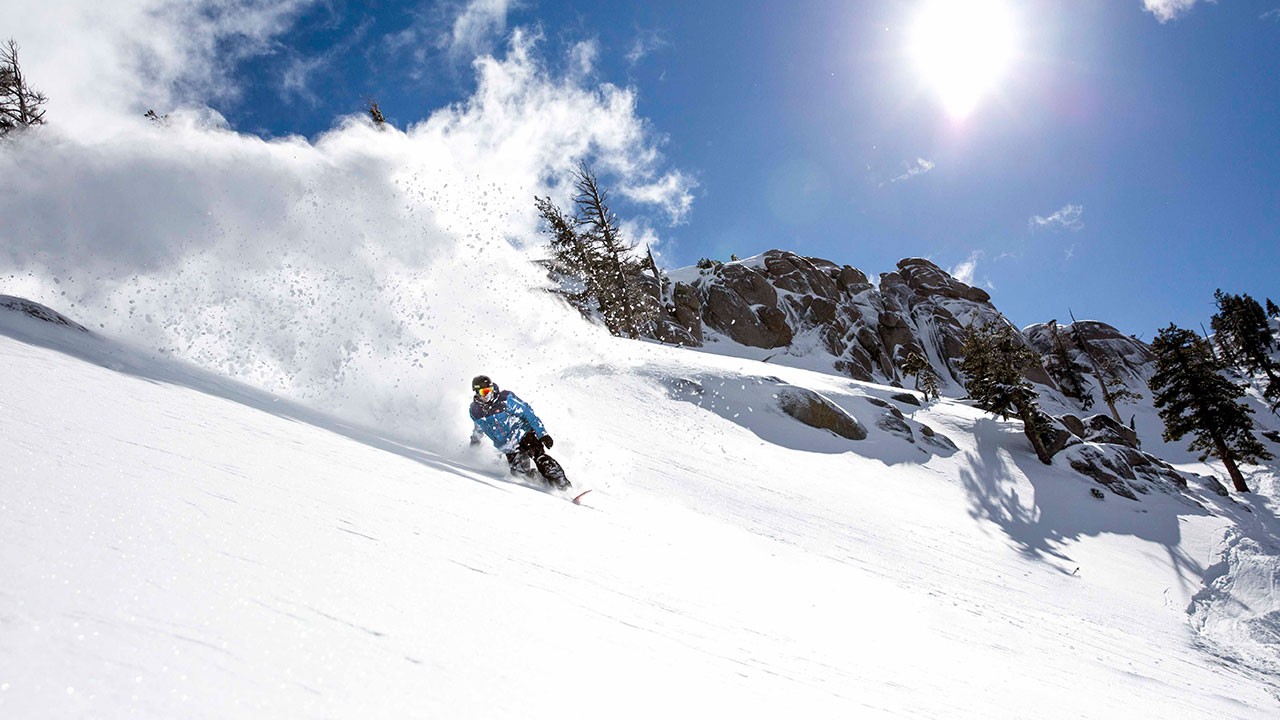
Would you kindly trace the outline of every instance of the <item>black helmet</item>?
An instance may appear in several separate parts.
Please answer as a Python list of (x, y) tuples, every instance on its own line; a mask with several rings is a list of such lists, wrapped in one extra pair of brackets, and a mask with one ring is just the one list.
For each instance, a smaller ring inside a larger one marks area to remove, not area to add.
[[(472, 388), (477, 398), (483, 402), (489, 402), (493, 400), (497, 393), (497, 387), (487, 375), (478, 375), (472, 379)], [(488, 392), (481, 392), (486, 389)]]

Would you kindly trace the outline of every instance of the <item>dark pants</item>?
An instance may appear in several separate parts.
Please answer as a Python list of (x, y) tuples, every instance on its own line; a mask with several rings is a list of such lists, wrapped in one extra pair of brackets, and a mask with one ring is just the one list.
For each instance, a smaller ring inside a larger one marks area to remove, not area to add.
[(525, 472), (524, 458), (528, 458), (533, 461), (536, 467), (539, 458), (546, 454), (545, 448), (534, 432), (528, 432), (522, 438), (516, 452), (506, 453), (507, 459), (513, 471)]
[[(568, 488), (570, 484), (558, 462), (545, 452), (545, 448), (540, 440), (533, 432), (529, 432), (520, 441), (518, 451), (506, 454), (512, 472), (528, 475), (533, 475), (534, 469), (548, 485), (562, 489)], [(533, 468), (527, 466), (532, 460)]]

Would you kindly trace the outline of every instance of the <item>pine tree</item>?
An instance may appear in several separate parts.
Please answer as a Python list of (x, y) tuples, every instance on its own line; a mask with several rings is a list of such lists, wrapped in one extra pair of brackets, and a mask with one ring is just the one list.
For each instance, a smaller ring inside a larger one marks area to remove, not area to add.
[(1230, 363), (1242, 372), (1248, 374), (1264, 373), (1268, 380), (1263, 395), (1274, 413), (1280, 405), (1280, 366), (1271, 358), (1276, 345), (1267, 313), (1259, 303), (1247, 294), (1239, 295), (1225, 294), (1220, 289), (1215, 292), (1215, 301), (1220, 311), (1212, 317), (1211, 324), (1216, 334), (1216, 343)]
[(1238, 311), (1238, 297), (1224, 294), (1221, 289), (1216, 289), (1214, 296), (1218, 312), (1211, 317), (1210, 326), (1214, 335), (1214, 342), (1218, 351), (1227, 364), (1238, 367), (1240, 361), (1239, 348), (1237, 341), (1238, 330), (1237, 326), (1241, 317)]
[(1165, 425), (1164, 440), (1173, 442), (1190, 433), (1195, 436), (1188, 449), (1201, 452), (1201, 461), (1213, 454), (1222, 461), (1238, 492), (1250, 492), (1236, 462), (1256, 462), (1273, 458), (1252, 434), (1251, 409), (1235, 401), (1245, 392), (1221, 374), (1224, 366), (1213, 354), (1208, 343), (1193, 332), (1172, 324), (1159, 332), (1151, 347), (1156, 357), (1156, 371), (1149, 381), (1155, 404)]
[(1031, 383), (1024, 378), (1023, 371), (1037, 362), (1037, 354), (1019, 338), (1011, 326), (1001, 323), (988, 323), (979, 328), (968, 326), (963, 333), (963, 358), (958, 366), (965, 376), (965, 386), (970, 396), (983, 409), (998, 415), (1004, 420), (1014, 415), (1024, 422), (1024, 432), (1041, 462), (1051, 464), (1051, 458), (1041, 436), (1047, 425), (1046, 417), (1039, 407), (1036, 393)]
[(12, 131), (44, 123), (45, 112), (42, 108), (47, 102), (47, 96), (28, 85), (20, 65), (18, 55), (19, 46), (12, 38), (0, 45), (0, 136), (4, 136)]
[(920, 390), (920, 379), (919, 374), (925, 367), (929, 366), (928, 361), (916, 352), (910, 352), (901, 365), (901, 371), (904, 375), (911, 376), (915, 376), (915, 381), (913, 386), (916, 391)]
[(581, 310), (588, 310), (595, 301), (598, 291), (595, 278), (588, 270), (591, 265), (590, 250), (583, 239), (576, 231), (577, 221), (551, 202), (551, 198), (535, 198), (535, 204), (552, 237), (550, 243), (553, 256), (552, 270), (565, 279), (563, 292), (569, 301)]
[(923, 392), (927, 401), (931, 396), (935, 399), (940, 398), (940, 378), (927, 359), (914, 352), (910, 352), (900, 368), (904, 375), (915, 376), (914, 389)]
[(1268, 297), (1265, 302), (1266, 304), (1266, 312), (1268, 317), (1273, 318), (1280, 318), (1280, 308)]
[(1219, 311), (1212, 317), (1211, 324), (1216, 334), (1216, 342), (1230, 362), (1247, 373), (1263, 372), (1273, 384), (1277, 379), (1280, 369), (1270, 355), (1276, 346), (1267, 316), (1261, 305), (1247, 294), (1239, 295), (1224, 294), (1220, 289), (1215, 292), (1215, 300)]
[(608, 208), (606, 194), (589, 168), (581, 164), (575, 172), (575, 214), (570, 217), (553, 204), (549, 198), (535, 198), (536, 207), (551, 233), (555, 269), (565, 277), (577, 281), (578, 288), (568, 293), (571, 300), (586, 312), (597, 311), (611, 333), (634, 338), (650, 332), (660, 309), (657, 299), (649, 295), (640, 279), (647, 268), (652, 271), (661, 292), (661, 276), (650, 254), (643, 258), (634, 255), (634, 248), (623, 243), (618, 219)]
[(1089, 410), (1095, 402), (1082, 374), (1087, 368), (1074, 360), (1070, 352), (1070, 348), (1064, 337), (1058, 331), (1056, 320), (1050, 322), (1051, 342), (1050, 354), (1046, 362), (1046, 369), (1062, 389), (1066, 396), (1079, 402), (1082, 409)]
[(939, 375), (931, 366), (927, 366), (922, 372), (920, 379), (920, 383), (926, 402), (931, 397), (935, 400), (940, 399), (941, 379)]

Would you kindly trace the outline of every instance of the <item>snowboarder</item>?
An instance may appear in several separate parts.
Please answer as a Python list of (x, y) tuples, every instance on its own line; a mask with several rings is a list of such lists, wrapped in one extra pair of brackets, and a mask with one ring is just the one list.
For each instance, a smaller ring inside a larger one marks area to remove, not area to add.
[(535, 468), (547, 485), (563, 490), (570, 485), (559, 463), (545, 452), (555, 443), (530, 405), (510, 391), (501, 390), (488, 376), (480, 375), (472, 379), (473, 400), (470, 406), (470, 416), (475, 425), (471, 437), (471, 445), (479, 445), (481, 436), (487, 436), (506, 457), (513, 473), (532, 475)]

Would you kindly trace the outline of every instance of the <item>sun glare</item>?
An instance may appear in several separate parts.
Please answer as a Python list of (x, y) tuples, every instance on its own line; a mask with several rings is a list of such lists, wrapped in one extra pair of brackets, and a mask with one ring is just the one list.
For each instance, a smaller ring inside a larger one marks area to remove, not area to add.
[(909, 52), (923, 78), (936, 92), (949, 115), (956, 119), (963, 119), (971, 114), (980, 100), (994, 89), (1006, 73), (1016, 53), (1016, 37), (1012, 12), (1005, 0), (924, 0), (911, 27)]

